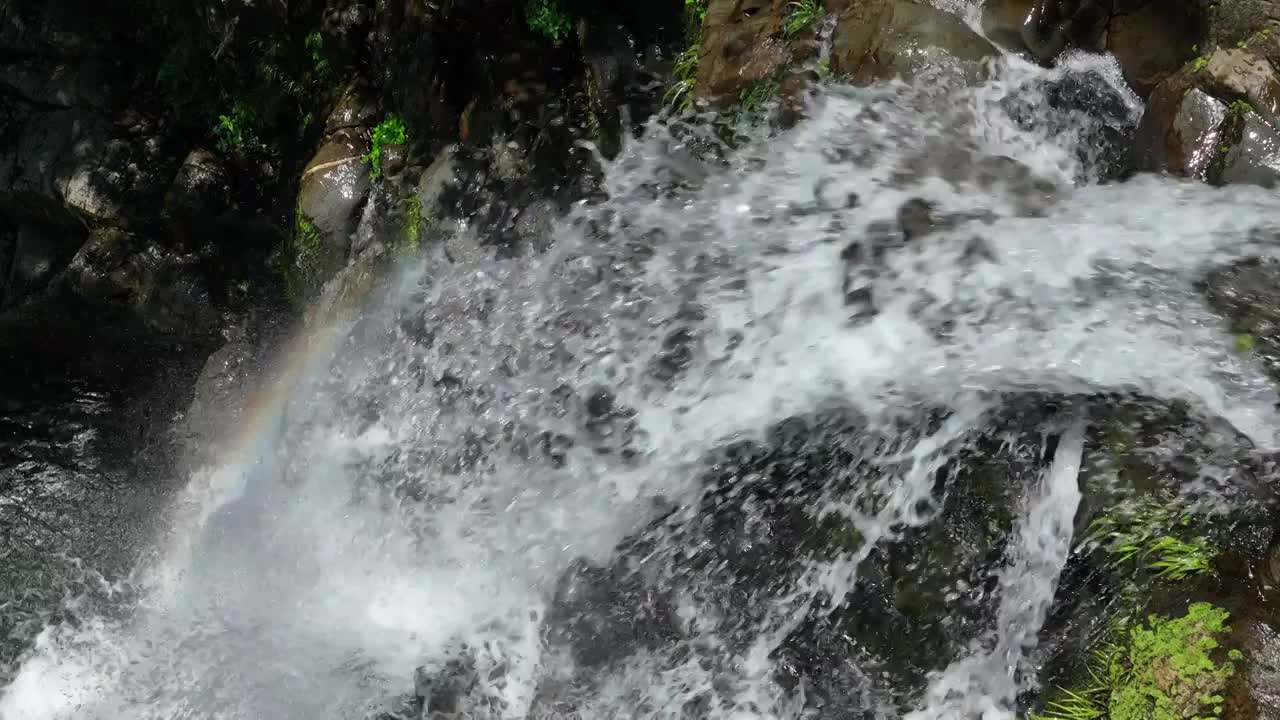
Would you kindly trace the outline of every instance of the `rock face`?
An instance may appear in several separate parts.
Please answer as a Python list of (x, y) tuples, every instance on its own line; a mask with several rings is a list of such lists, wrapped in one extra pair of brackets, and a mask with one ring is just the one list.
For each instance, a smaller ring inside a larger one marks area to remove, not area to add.
[(908, 0), (860, 0), (853, 3), (839, 15), (832, 46), (832, 69), (862, 83), (899, 77), (909, 79), (925, 67), (949, 58), (969, 66), (971, 72), (978, 63), (996, 55), (995, 46), (971, 29), (958, 17), (929, 5)]

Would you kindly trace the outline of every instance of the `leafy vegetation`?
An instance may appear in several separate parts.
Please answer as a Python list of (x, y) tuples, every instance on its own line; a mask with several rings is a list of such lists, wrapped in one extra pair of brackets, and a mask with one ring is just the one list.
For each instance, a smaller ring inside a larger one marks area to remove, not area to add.
[(696, 74), (701, 48), (700, 43), (696, 43), (689, 46), (677, 56), (673, 64), (672, 73), (673, 82), (664, 95), (664, 104), (677, 110), (684, 111), (692, 107), (694, 99), (694, 90), (696, 86)]
[(763, 121), (769, 104), (777, 92), (779, 86), (775, 81), (765, 80), (751, 85), (740, 92), (733, 114), (733, 124), (756, 124)]
[(224, 154), (253, 148), (259, 144), (258, 135), (259, 120), (255, 111), (249, 104), (243, 101), (238, 101), (225, 113), (220, 115), (212, 131), (216, 141), (217, 148)]
[(1174, 509), (1170, 503), (1157, 498), (1118, 507), (1091, 523), (1085, 538), (1085, 545), (1099, 549), (1108, 556), (1108, 565), (1114, 568), (1134, 562), (1151, 571), (1159, 578), (1178, 580), (1212, 573), (1212, 561), (1219, 551), (1205, 536), (1187, 537), (1192, 526), (1192, 515)]
[(402, 119), (397, 114), (391, 114), (375, 127), (372, 135), (370, 152), (366, 154), (364, 158), (371, 166), (371, 172), (374, 177), (379, 177), (382, 172), (383, 149), (388, 145), (401, 145), (408, 142), (408, 135), (406, 127)]
[(1254, 108), (1247, 100), (1237, 99), (1230, 104), (1228, 109), (1231, 114), (1240, 117), (1248, 113), (1253, 112)]
[(1105, 717), (1116, 720), (1207, 720), (1221, 715), (1226, 683), (1235, 672), (1235, 663), (1244, 658), (1238, 650), (1222, 652), (1220, 643), (1228, 631), (1228, 612), (1209, 603), (1193, 603), (1184, 616), (1173, 618), (1150, 615), (1145, 624), (1115, 627), (1112, 632), (1114, 639), (1106, 642), (1093, 654), (1080, 687), (1075, 690), (1060, 688), (1041, 714), (1033, 716), (1042, 720), (1088, 720)]
[(1208, 55), (1200, 55), (1191, 61), (1191, 68), (1192, 72), (1197, 73), (1201, 72), (1207, 65), (1209, 61)]
[(823, 16), (823, 10), (819, 0), (797, 0), (788, 4), (788, 11), (784, 27), (784, 35), (790, 38), (811, 28), (819, 18)]
[(551, 40), (553, 44), (558, 46), (572, 33), (572, 19), (563, 6), (563, 0), (528, 0), (526, 7), (526, 16), (529, 27), (536, 32)]

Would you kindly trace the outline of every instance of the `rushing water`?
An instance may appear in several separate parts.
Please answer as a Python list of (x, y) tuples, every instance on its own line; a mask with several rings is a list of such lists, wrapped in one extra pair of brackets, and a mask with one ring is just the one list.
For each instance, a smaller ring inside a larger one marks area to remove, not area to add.
[[(481, 250), (411, 268), (361, 320), (294, 348), (295, 384), (265, 393), (228, 462), (194, 474), (148, 560), (114, 596), (82, 599), (66, 622), (48, 627), (0, 701), (3, 720), (177, 718), (360, 718), (399, 711), (420, 667), (427, 679), (454, 661), (478, 670), (461, 706), (474, 717), (619, 718), (1004, 717), (1036, 677), (1032, 654), (1071, 544), (1087, 420), (1077, 409), (1046, 410), (1039, 431), (1051, 438), (1018, 481), (1015, 522), (969, 642), (931, 659), (923, 688), (896, 697), (866, 650), (849, 647), (838, 694), (830, 677), (781, 682), (788, 640), (849, 598), (875, 545), (937, 520), (928, 508), (940, 470), (976, 445), (1008, 396), (1119, 392), (1186, 402), (1196, 413), (1226, 421), (1261, 449), (1276, 449), (1276, 397), (1258, 368), (1231, 350), (1222, 322), (1206, 309), (1194, 285), (1208, 269), (1236, 258), (1275, 252), (1280, 198), (1248, 187), (1224, 190), (1149, 176), (1110, 186), (1092, 183), (1103, 125), (1133, 123), (1141, 109), (1103, 59), (1077, 59), (1052, 72), (1002, 60), (991, 79), (963, 93), (938, 87), (827, 88), (798, 128), (723, 154), (708, 133), (656, 126), (607, 167), (607, 200), (572, 212), (543, 255), (500, 260)], [(736, 442), (768, 446), (781, 420), (808, 416), (799, 446), (825, 442), (844, 461), (807, 464), (792, 503), (807, 517), (834, 519), (860, 540), (837, 552), (807, 551), (780, 533), (774, 505), (753, 498), (760, 468), (713, 458)], [(1072, 78), (1110, 85), (1114, 116), (1102, 121), (1048, 106), (1049, 88)], [(600, 575), (617, 571), (604, 586), (630, 633), (584, 643)], [(733, 528), (701, 522), (717, 491), (742, 501)], [(899, 209), (931, 202), (935, 221), (927, 234)]]

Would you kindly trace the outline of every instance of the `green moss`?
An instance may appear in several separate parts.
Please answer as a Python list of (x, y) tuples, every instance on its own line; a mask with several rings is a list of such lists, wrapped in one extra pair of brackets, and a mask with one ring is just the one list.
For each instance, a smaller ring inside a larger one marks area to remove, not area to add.
[(1084, 678), (1077, 689), (1060, 688), (1041, 714), (1032, 716), (1046, 720), (1084, 720), (1106, 717), (1110, 720), (1207, 720), (1221, 715), (1226, 684), (1235, 672), (1235, 663), (1244, 658), (1238, 650), (1223, 652), (1220, 644), (1228, 632), (1227, 611), (1207, 603), (1193, 603), (1184, 616), (1173, 618), (1151, 615), (1146, 623), (1112, 628), (1112, 640), (1104, 641), (1089, 662)]
[(526, 18), (530, 28), (550, 40), (554, 45), (558, 46), (572, 33), (572, 19), (564, 7), (561, 0), (528, 0), (526, 7)]
[(784, 26), (784, 36), (789, 38), (799, 34), (811, 28), (824, 13), (819, 0), (796, 0), (788, 4), (788, 10)]
[(1190, 536), (1193, 517), (1174, 508), (1169, 500), (1149, 499), (1141, 502), (1119, 505), (1092, 523), (1085, 536), (1085, 544), (1105, 554), (1107, 565), (1114, 569), (1134, 563), (1161, 578), (1175, 581), (1211, 573), (1213, 560), (1219, 551), (1205, 536)]
[(1237, 353), (1246, 354), (1252, 353), (1255, 349), (1256, 345), (1256, 341), (1253, 335), (1248, 333), (1241, 333), (1234, 336), (1233, 347)]
[(408, 143), (408, 135), (406, 127), (402, 119), (397, 114), (391, 114), (375, 127), (371, 139), (371, 151), (363, 158), (371, 165), (371, 174), (375, 177), (379, 177), (382, 172), (382, 158), (385, 145), (400, 145)]
[(405, 212), (404, 241), (403, 246), (405, 250), (411, 253), (417, 252), (421, 245), (421, 233), (423, 221), (422, 206), (420, 198), (416, 194), (410, 196), (406, 203)]

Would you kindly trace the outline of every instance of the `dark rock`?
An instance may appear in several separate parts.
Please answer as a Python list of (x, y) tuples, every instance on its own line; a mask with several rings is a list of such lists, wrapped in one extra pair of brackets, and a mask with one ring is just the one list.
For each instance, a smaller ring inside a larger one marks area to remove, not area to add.
[(219, 321), (218, 313), (213, 306), (207, 283), (198, 266), (198, 258), (160, 248), (143, 237), (119, 229), (101, 228), (93, 232), (70, 263), (65, 272), (64, 283), (83, 301), (104, 308), (111, 308), (133, 315), (148, 327), (162, 332), (204, 334), (210, 333)]
[(204, 149), (197, 149), (190, 152), (179, 169), (165, 197), (163, 213), (178, 245), (187, 248), (197, 248), (214, 239), (217, 220), (232, 207), (231, 175), (218, 156)]

